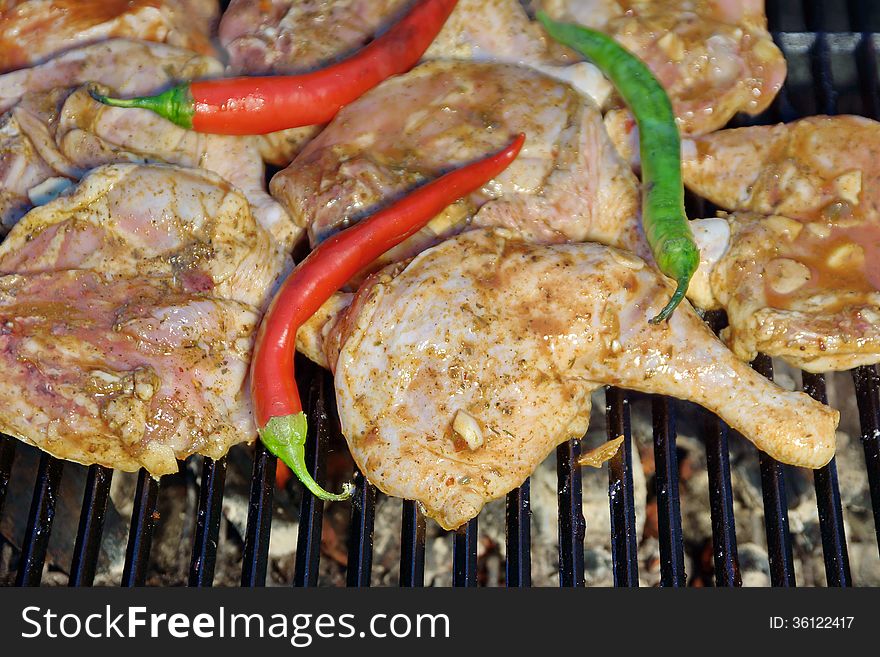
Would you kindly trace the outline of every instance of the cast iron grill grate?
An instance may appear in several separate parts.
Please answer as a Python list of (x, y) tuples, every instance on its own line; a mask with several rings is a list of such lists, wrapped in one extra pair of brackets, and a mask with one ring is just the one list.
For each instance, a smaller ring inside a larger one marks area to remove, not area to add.
[[(855, 113), (880, 120), (880, 5), (869, 0), (806, 0), (802, 3), (767, 0), (770, 29), (790, 64), (790, 77), (771, 110), (747, 123), (790, 121), (809, 114)], [(662, 586), (687, 585), (679, 493), (679, 471), (676, 447), (676, 401), (657, 396), (651, 399)], [(629, 400), (626, 390), (607, 389), (606, 422), (609, 437), (625, 436), (624, 447), (608, 466), (614, 584), (633, 587), (639, 583)], [(728, 443), (728, 427), (705, 411), (701, 431), (705, 446), (709, 482), (715, 580), (718, 586), (741, 586)], [(557, 451), (558, 485), (559, 582), (562, 587), (584, 586), (585, 521), (582, 508), (579, 439), (560, 445)], [(25, 587), (40, 584), (65, 463), (45, 454), (41, 456), (15, 582)], [(241, 586), (262, 586), (266, 583), (275, 479), (275, 457), (256, 445), (241, 574)], [(188, 581), (191, 586), (210, 586), (213, 582), (227, 463), (204, 458)], [(759, 459), (771, 579), (773, 586), (796, 585), (783, 466), (761, 453)], [(88, 473), (70, 570), (70, 586), (90, 586), (95, 578), (113, 471), (93, 465)], [(814, 476), (827, 582), (831, 587), (852, 585), (836, 465), (833, 461)], [(880, 547), (880, 380), (876, 367), (862, 367), (852, 371), (877, 537)], [(145, 583), (161, 485), (142, 471), (138, 477), (122, 580), (124, 587)], [(356, 493), (351, 505), (347, 582), (349, 586), (369, 586), (371, 576), (376, 489), (356, 472)], [(324, 480), (326, 450), (336, 428), (332, 381), (328, 373), (309, 367), (310, 379), (305, 386), (310, 427), (306, 460), (317, 481)], [(506, 497), (506, 585), (526, 588), (531, 582), (529, 481)], [(316, 586), (324, 505), (305, 490), (301, 506), (293, 585)], [(412, 587), (424, 585), (426, 521), (416, 504), (404, 501), (402, 514), (400, 586)], [(452, 568), (454, 586), (477, 586), (478, 518), (454, 533)], [(0, 437), (0, 516), (2, 512), (17, 447), (13, 438)], [(826, 403), (825, 376), (803, 374), (803, 391)], [(773, 378), (773, 364), (762, 355), (752, 364), (762, 375)], [(711, 216), (713, 209), (693, 198), (693, 215)], [(723, 327), (723, 315), (708, 317), (715, 331)]]

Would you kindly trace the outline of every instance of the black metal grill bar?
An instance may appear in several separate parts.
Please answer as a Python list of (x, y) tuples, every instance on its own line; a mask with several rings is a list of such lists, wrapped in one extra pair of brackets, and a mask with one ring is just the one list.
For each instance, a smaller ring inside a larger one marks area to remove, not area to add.
[(453, 533), (453, 587), (474, 587), (478, 585), (477, 577), (478, 571), (477, 567), (478, 527), (478, 518), (474, 518), (463, 526)]
[(580, 468), (578, 461), (580, 454), (580, 440), (572, 440), (560, 445), (557, 449), (557, 473), (559, 556), (559, 586), (564, 587), (582, 587), (585, 583), (584, 558), (584, 546), (586, 526), (582, 508), (582, 481)]
[(2, 513), (15, 456), (16, 440), (8, 436), (0, 435), (0, 516)]
[[(739, 565), (729, 459), (728, 426), (715, 415), (705, 411), (704, 416), (703, 438), (705, 443), (709, 489), (715, 576), (717, 585), (726, 587), (741, 586), (742, 582)], [(714, 332), (719, 333), (726, 324), (726, 318), (722, 312), (712, 312), (707, 314), (707, 321)]]
[(74, 548), (69, 579), (69, 586), (89, 586), (93, 584), (100, 552), (104, 521), (113, 474), (113, 470), (99, 465), (91, 465), (88, 471), (78, 531)]
[[(836, 465), (837, 460), (833, 459), (828, 465), (814, 472), (814, 479), (828, 585), (838, 587), (851, 586), (851, 579)], [(803, 390), (819, 402), (827, 404), (826, 383), (824, 376), (803, 372)]]
[(401, 587), (424, 587), (425, 546), (426, 534), (426, 519), (417, 502), (410, 500), (404, 500), (402, 513), (400, 570), (399, 583)]
[[(329, 443), (330, 423), (329, 413), (333, 412), (331, 399), (333, 394), (332, 379), (328, 372), (323, 372), (313, 369), (314, 373), (309, 385), (308, 402), (308, 432), (305, 448), (305, 460), (308, 471), (318, 483), (322, 483), (325, 476), (325, 458)], [(323, 521), (323, 502), (302, 485), (303, 496), (300, 511), (293, 585), (299, 587), (317, 587), (319, 573), (321, 540)]]
[(241, 585), (245, 587), (260, 587), (265, 586), (268, 564), (268, 557), (277, 459), (263, 445), (261, 441), (257, 441), (255, 448), (253, 473), (251, 483), (243, 560)]
[(870, 489), (875, 529), (878, 545), (880, 549), (880, 379), (875, 366), (870, 367), (860, 367), (852, 372), (860, 416), (861, 432)]
[(377, 492), (375, 486), (369, 483), (360, 471), (356, 470), (354, 475), (355, 491), (352, 501), (351, 520), (349, 532), (349, 540), (347, 582), (348, 587), (370, 587), (373, 550), (373, 535), (375, 512), (375, 505)]
[(661, 564), (661, 587), (682, 587), (686, 585), (686, 577), (679, 493), (679, 479), (674, 406), (674, 401), (656, 394), (652, 399), (652, 412), (655, 466), (655, 488), (657, 499), (659, 540)]
[(623, 435), (623, 445), (609, 463), (609, 496), (611, 527), (611, 546), (614, 580), (615, 586), (637, 587), (639, 584), (637, 534), (633, 494), (631, 424), (629, 402), (626, 392), (618, 388), (610, 387), (606, 389), (606, 419), (608, 440), (614, 440)]
[(55, 507), (62, 476), (64, 462), (44, 452), (41, 455), (35, 488), (29, 514), (27, 527), (23, 542), (16, 582), (16, 586), (39, 586), (55, 513)]
[(205, 456), (203, 463), (199, 495), (199, 500), (188, 582), (190, 587), (210, 587), (213, 583), (220, 528), (223, 496), (227, 466), (226, 458), (215, 461)]
[(159, 483), (146, 470), (141, 469), (139, 473), (133, 508), (125, 562), (121, 584), (125, 587), (143, 586), (146, 581), (153, 531), (158, 515), (157, 508), (159, 489)]
[(707, 468), (708, 472), (715, 575), (717, 585), (728, 587), (742, 585), (738, 558), (729, 457), (728, 434), (728, 426), (712, 414), (706, 420), (704, 436), (706, 447)]
[[(790, 587), (796, 585), (788, 517), (787, 498), (783, 474), (783, 466), (763, 452), (759, 452), (759, 460), (764, 508), (765, 528), (767, 537), (771, 584), (778, 587)], [(752, 364), (753, 368), (768, 379), (773, 380), (773, 365), (770, 357), (760, 354)]]
[(531, 560), (530, 543), (531, 539), (530, 520), (530, 483), (528, 479), (520, 487), (510, 492), (506, 498), (506, 563), (505, 576), (506, 586), (512, 588), (531, 587)]

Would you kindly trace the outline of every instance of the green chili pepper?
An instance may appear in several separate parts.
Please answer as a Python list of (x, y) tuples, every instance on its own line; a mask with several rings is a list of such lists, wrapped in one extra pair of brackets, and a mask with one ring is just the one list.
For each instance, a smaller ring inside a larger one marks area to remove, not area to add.
[(676, 281), (677, 287), (669, 302), (650, 323), (656, 324), (667, 320), (685, 296), (690, 281), (700, 262), (700, 256), (684, 210), (684, 192), (681, 173), (680, 138), (671, 103), (665, 91), (646, 65), (607, 35), (578, 25), (556, 22), (541, 11), (536, 16), (554, 39), (586, 56), (610, 79), (634, 115), (639, 128), (643, 192), (643, 228), (660, 271)]

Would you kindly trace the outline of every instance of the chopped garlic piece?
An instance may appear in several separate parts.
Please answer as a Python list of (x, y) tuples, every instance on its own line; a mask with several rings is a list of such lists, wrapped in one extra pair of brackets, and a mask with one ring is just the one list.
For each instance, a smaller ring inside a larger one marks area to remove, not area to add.
[(774, 231), (785, 236), (790, 240), (795, 240), (800, 234), (803, 229), (804, 224), (799, 221), (778, 215), (770, 216), (766, 221), (766, 225)]
[(479, 424), (475, 418), (463, 411), (459, 410), (456, 415), (453, 424), (453, 429), (466, 443), (469, 449), (473, 451), (481, 447), (484, 443), (484, 438)]
[(613, 458), (618, 452), (624, 441), (624, 436), (622, 435), (615, 439), (610, 441), (580, 456), (578, 464), (582, 466), (588, 466), (596, 468), (600, 468), (605, 463)]
[(797, 261), (786, 258), (777, 258), (768, 263), (765, 272), (769, 279), (770, 286), (773, 291), (778, 294), (790, 294), (803, 286), (812, 277), (809, 268)]
[(678, 63), (684, 59), (685, 53), (685, 46), (682, 39), (672, 32), (668, 32), (657, 42), (661, 49), (670, 57), (671, 61)]
[(836, 190), (840, 198), (848, 202), (853, 205), (859, 205), (859, 198), (862, 188), (862, 172), (859, 170), (854, 170), (837, 177), (834, 182)]
[(838, 269), (843, 268), (861, 267), (864, 262), (864, 258), (865, 254), (863, 249), (860, 245), (853, 243), (848, 243), (839, 246), (832, 251), (828, 258), (828, 266)]

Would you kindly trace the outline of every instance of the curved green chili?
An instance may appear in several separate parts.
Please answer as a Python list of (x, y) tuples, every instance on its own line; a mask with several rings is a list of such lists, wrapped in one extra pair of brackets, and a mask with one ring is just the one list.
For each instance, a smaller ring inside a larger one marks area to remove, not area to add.
[(542, 12), (538, 12), (537, 17), (554, 39), (588, 57), (609, 78), (634, 115), (639, 128), (643, 192), (642, 222), (647, 239), (660, 271), (676, 281), (677, 287), (669, 302), (651, 322), (656, 324), (667, 320), (685, 296), (690, 281), (700, 262), (700, 256), (684, 210), (684, 192), (681, 173), (680, 138), (671, 103), (665, 91), (646, 65), (607, 35), (578, 25), (556, 22)]

